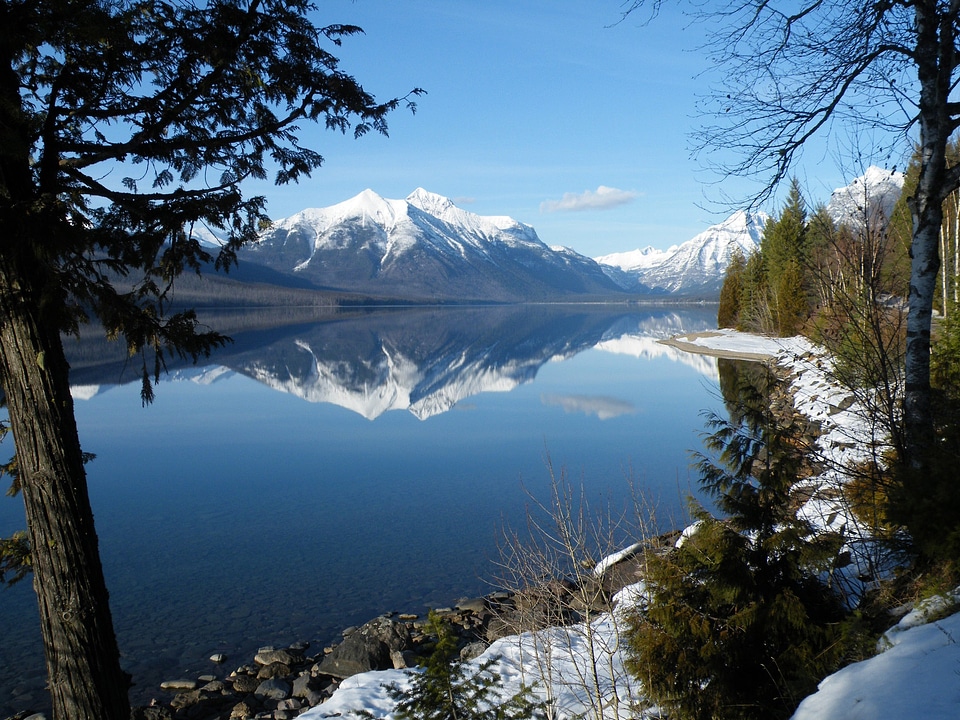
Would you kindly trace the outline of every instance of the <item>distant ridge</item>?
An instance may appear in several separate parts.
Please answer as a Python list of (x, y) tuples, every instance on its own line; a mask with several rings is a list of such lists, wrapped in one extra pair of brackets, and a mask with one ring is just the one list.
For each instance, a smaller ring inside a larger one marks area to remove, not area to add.
[(768, 216), (764, 213), (750, 213), (738, 211), (722, 222), (712, 226), (692, 239), (663, 251), (649, 248), (595, 258), (603, 267), (610, 277), (626, 290), (671, 294), (718, 296), (724, 273), (736, 249), (747, 255), (758, 247)]
[[(724, 274), (734, 252), (737, 248), (746, 256), (758, 248), (769, 216), (762, 212), (752, 213), (738, 211), (722, 222), (713, 226), (686, 242), (663, 251), (649, 247), (595, 258), (610, 278), (626, 291), (710, 297), (718, 297)], [(874, 220), (877, 216), (888, 217), (899, 197), (903, 187), (903, 173), (872, 166), (847, 186), (833, 190), (826, 209), (836, 224), (860, 225), (867, 219)]]

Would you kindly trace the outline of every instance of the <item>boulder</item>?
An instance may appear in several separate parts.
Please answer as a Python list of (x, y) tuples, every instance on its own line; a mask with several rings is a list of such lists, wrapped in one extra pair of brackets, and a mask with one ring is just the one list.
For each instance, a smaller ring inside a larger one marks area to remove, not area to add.
[(178, 692), (183, 691), (190, 691), (196, 689), (198, 684), (196, 680), (190, 679), (176, 679), (162, 682), (160, 686), (161, 690)]
[(273, 678), (265, 680), (259, 685), (254, 693), (255, 697), (261, 700), (270, 699), (279, 701), (290, 697), (291, 693), (291, 688), (290, 684), (283, 680), (278, 678)]
[(408, 649), (410, 642), (410, 635), (406, 625), (386, 617), (380, 617), (365, 624), (349, 635), (330, 654), (326, 655), (320, 664), (319, 672), (333, 677), (344, 678), (367, 671), (390, 669), (394, 667), (392, 652)]
[(485, 643), (477, 641), (468, 644), (460, 650), (460, 661), (469, 661), (474, 659), (486, 651), (487, 647)]
[(258, 679), (262, 680), (277, 677), (284, 677), (289, 675), (292, 673), (290, 665), (280, 662), (272, 662), (261, 667), (257, 675)]
[(234, 691), (243, 694), (255, 692), (261, 681), (255, 676), (247, 674), (240, 674), (231, 679)]
[(313, 688), (314, 679), (308, 672), (299, 676), (293, 681), (292, 690), (292, 696), (295, 698), (308, 698)]
[(456, 609), (463, 612), (470, 612), (479, 615), (488, 611), (488, 605), (485, 598), (478, 598), (460, 599), (456, 605)]
[(263, 649), (256, 654), (255, 659), (256, 664), (264, 666), (279, 663), (290, 666), (302, 661), (304, 657), (303, 652), (294, 652), (289, 650), (279, 649)]

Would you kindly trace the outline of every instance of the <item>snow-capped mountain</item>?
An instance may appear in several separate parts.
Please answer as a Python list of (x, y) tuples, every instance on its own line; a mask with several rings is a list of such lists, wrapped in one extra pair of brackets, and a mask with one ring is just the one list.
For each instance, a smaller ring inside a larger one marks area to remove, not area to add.
[[(764, 212), (750, 213), (738, 211), (723, 222), (710, 228), (688, 241), (664, 251), (650, 247), (595, 258), (610, 278), (627, 291), (691, 295), (706, 297), (718, 295), (723, 276), (734, 250), (738, 248), (745, 256), (758, 249), (768, 217)], [(864, 174), (845, 187), (834, 190), (826, 209), (836, 224), (862, 225), (865, 220), (874, 220), (879, 212), (888, 217), (899, 197), (903, 186), (903, 174), (871, 166)]]
[(893, 170), (887, 170), (871, 165), (865, 173), (846, 186), (834, 190), (827, 205), (827, 212), (835, 223), (850, 225), (856, 227), (875, 220), (879, 212), (885, 218), (889, 217), (902, 191), (904, 180), (904, 174)]
[(620, 292), (596, 262), (571, 250), (550, 248), (541, 241), (532, 227), (504, 216), (482, 216), (462, 210), (447, 198), (419, 188), (403, 200), (384, 199), (370, 189), (331, 207), (305, 210), (274, 224), (256, 245), (242, 251), (241, 258), (308, 281), (319, 287), (419, 299), (488, 300), (526, 300), (577, 294), (607, 294)]
[(718, 294), (726, 268), (735, 250), (739, 249), (744, 255), (748, 255), (758, 247), (768, 216), (763, 213), (750, 213), (738, 211), (721, 223), (710, 227), (690, 240), (664, 251), (649, 248), (595, 258), (611, 278), (626, 290), (671, 294), (714, 296)]

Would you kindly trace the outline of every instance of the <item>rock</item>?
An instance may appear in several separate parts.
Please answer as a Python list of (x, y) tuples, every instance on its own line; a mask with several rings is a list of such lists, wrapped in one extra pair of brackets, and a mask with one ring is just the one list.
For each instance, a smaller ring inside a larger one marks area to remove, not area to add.
[(213, 662), (218, 664), (223, 663), (227, 660), (227, 656), (222, 653), (216, 653), (211, 655), (209, 659)]
[(170, 703), (170, 706), (176, 709), (186, 708), (195, 705), (200, 699), (200, 690), (196, 689), (185, 692), (178, 693)]
[(236, 704), (231, 711), (230, 718), (236, 720), (244, 720), (248, 718), (252, 718), (256, 712), (246, 701), (242, 701)]
[(280, 701), (277, 706), (277, 710), (299, 710), (302, 706), (301, 702), (297, 699), (293, 698), (287, 698)]
[(197, 681), (189, 679), (180, 679), (178, 680), (171, 680), (162, 682), (160, 686), (160, 690), (173, 691), (190, 691), (196, 689), (198, 684)]
[(213, 679), (200, 688), (200, 692), (213, 694), (216, 693), (223, 693), (226, 689), (225, 684), (221, 681)]
[(241, 674), (232, 679), (233, 688), (236, 693), (251, 693), (256, 691), (260, 684), (260, 680), (253, 675)]
[(390, 653), (391, 662), (394, 669), (404, 669), (408, 667), (404, 653), (399, 650), (392, 650)]
[(360, 634), (351, 636), (322, 661), (320, 668), (320, 672), (340, 678), (347, 678), (353, 675), (373, 670), (387, 669), (393, 666), (389, 656), (389, 652), (378, 639)]
[(309, 707), (314, 707), (322, 703), (328, 696), (317, 690), (309, 690), (304, 699)]
[(477, 641), (477, 642), (470, 643), (462, 648), (460, 652), (460, 659), (463, 661), (468, 661), (477, 657), (487, 650), (487, 646), (485, 643)]
[(373, 670), (391, 669), (394, 665), (390, 655), (393, 650), (401, 651), (410, 647), (410, 634), (405, 624), (385, 617), (381, 617), (367, 623), (352, 633), (328, 655), (323, 658), (319, 669), (321, 673), (340, 678), (346, 678), (356, 674)]
[(287, 650), (279, 649), (270, 649), (268, 650), (262, 650), (256, 654), (254, 660), (259, 665), (269, 665), (275, 663), (281, 663), (289, 666), (297, 663), (303, 660), (303, 652), (295, 654)]
[(277, 677), (285, 677), (291, 675), (292, 671), (289, 665), (281, 662), (273, 662), (264, 666), (258, 671), (257, 678), (262, 680)]
[(292, 686), (292, 696), (296, 698), (307, 698), (312, 689), (313, 677), (308, 673), (301, 675), (294, 680)]
[(463, 599), (459, 600), (456, 605), (456, 609), (462, 612), (471, 612), (475, 614), (484, 614), (488, 609), (487, 601), (481, 597), (482, 598)]
[(290, 697), (291, 691), (291, 687), (289, 683), (279, 678), (271, 678), (262, 682), (257, 688), (254, 693), (255, 697), (262, 699), (282, 700)]

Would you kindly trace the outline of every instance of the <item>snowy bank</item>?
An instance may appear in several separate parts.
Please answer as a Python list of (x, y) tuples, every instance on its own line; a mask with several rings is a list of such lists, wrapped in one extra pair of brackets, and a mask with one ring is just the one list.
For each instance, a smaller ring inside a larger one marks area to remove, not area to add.
[[(825, 679), (817, 692), (802, 702), (793, 720), (935, 720), (960, 717), (960, 613), (926, 624), (923, 608), (909, 615), (883, 637), (878, 656), (850, 666)], [(811, 497), (802, 511), (818, 525), (845, 532), (856, 563), (875, 563), (869, 538), (830, 490), (842, 481), (838, 467), (868, 457), (873, 436), (849, 393), (830, 382), (830, 362), (805, 338), (770, 338), (724, 330), (674, 338), (669, 343), (687, 351), (726, 357), (770, 361), (788, 376), (794, 392), (796, 409), (822, 426), (817, 450), (825, 469), (822, 475), (809, 481)], [(571, 718), (581, 715), (614, 719), (658, 717), (655, 710), (646, 715), (638, 684), (626, 674), (617, 632), (622, 620), (617, 610), (591, 623), (502, 638), (472, 663), (478, 664), (492, 657), (500, 658), (493, 669), (500, 674), (506, 696), (515, 693), (522, 683), (533, 686), (537, 696), (552, 700), (557, 718)], [(308, 720), (353, 715), (359, 710), (367, 710), (377, 718), (392, 718), (393, 705), (382, 685), (406, 682), (407, 671), (368, 672), (345, 680), (331, 699), (299, 716)], [(621, 607), (628, 607), (642, 587), (632, 586), (621, 593)], [(852, 565), (854, 576), (862, 568)]]

